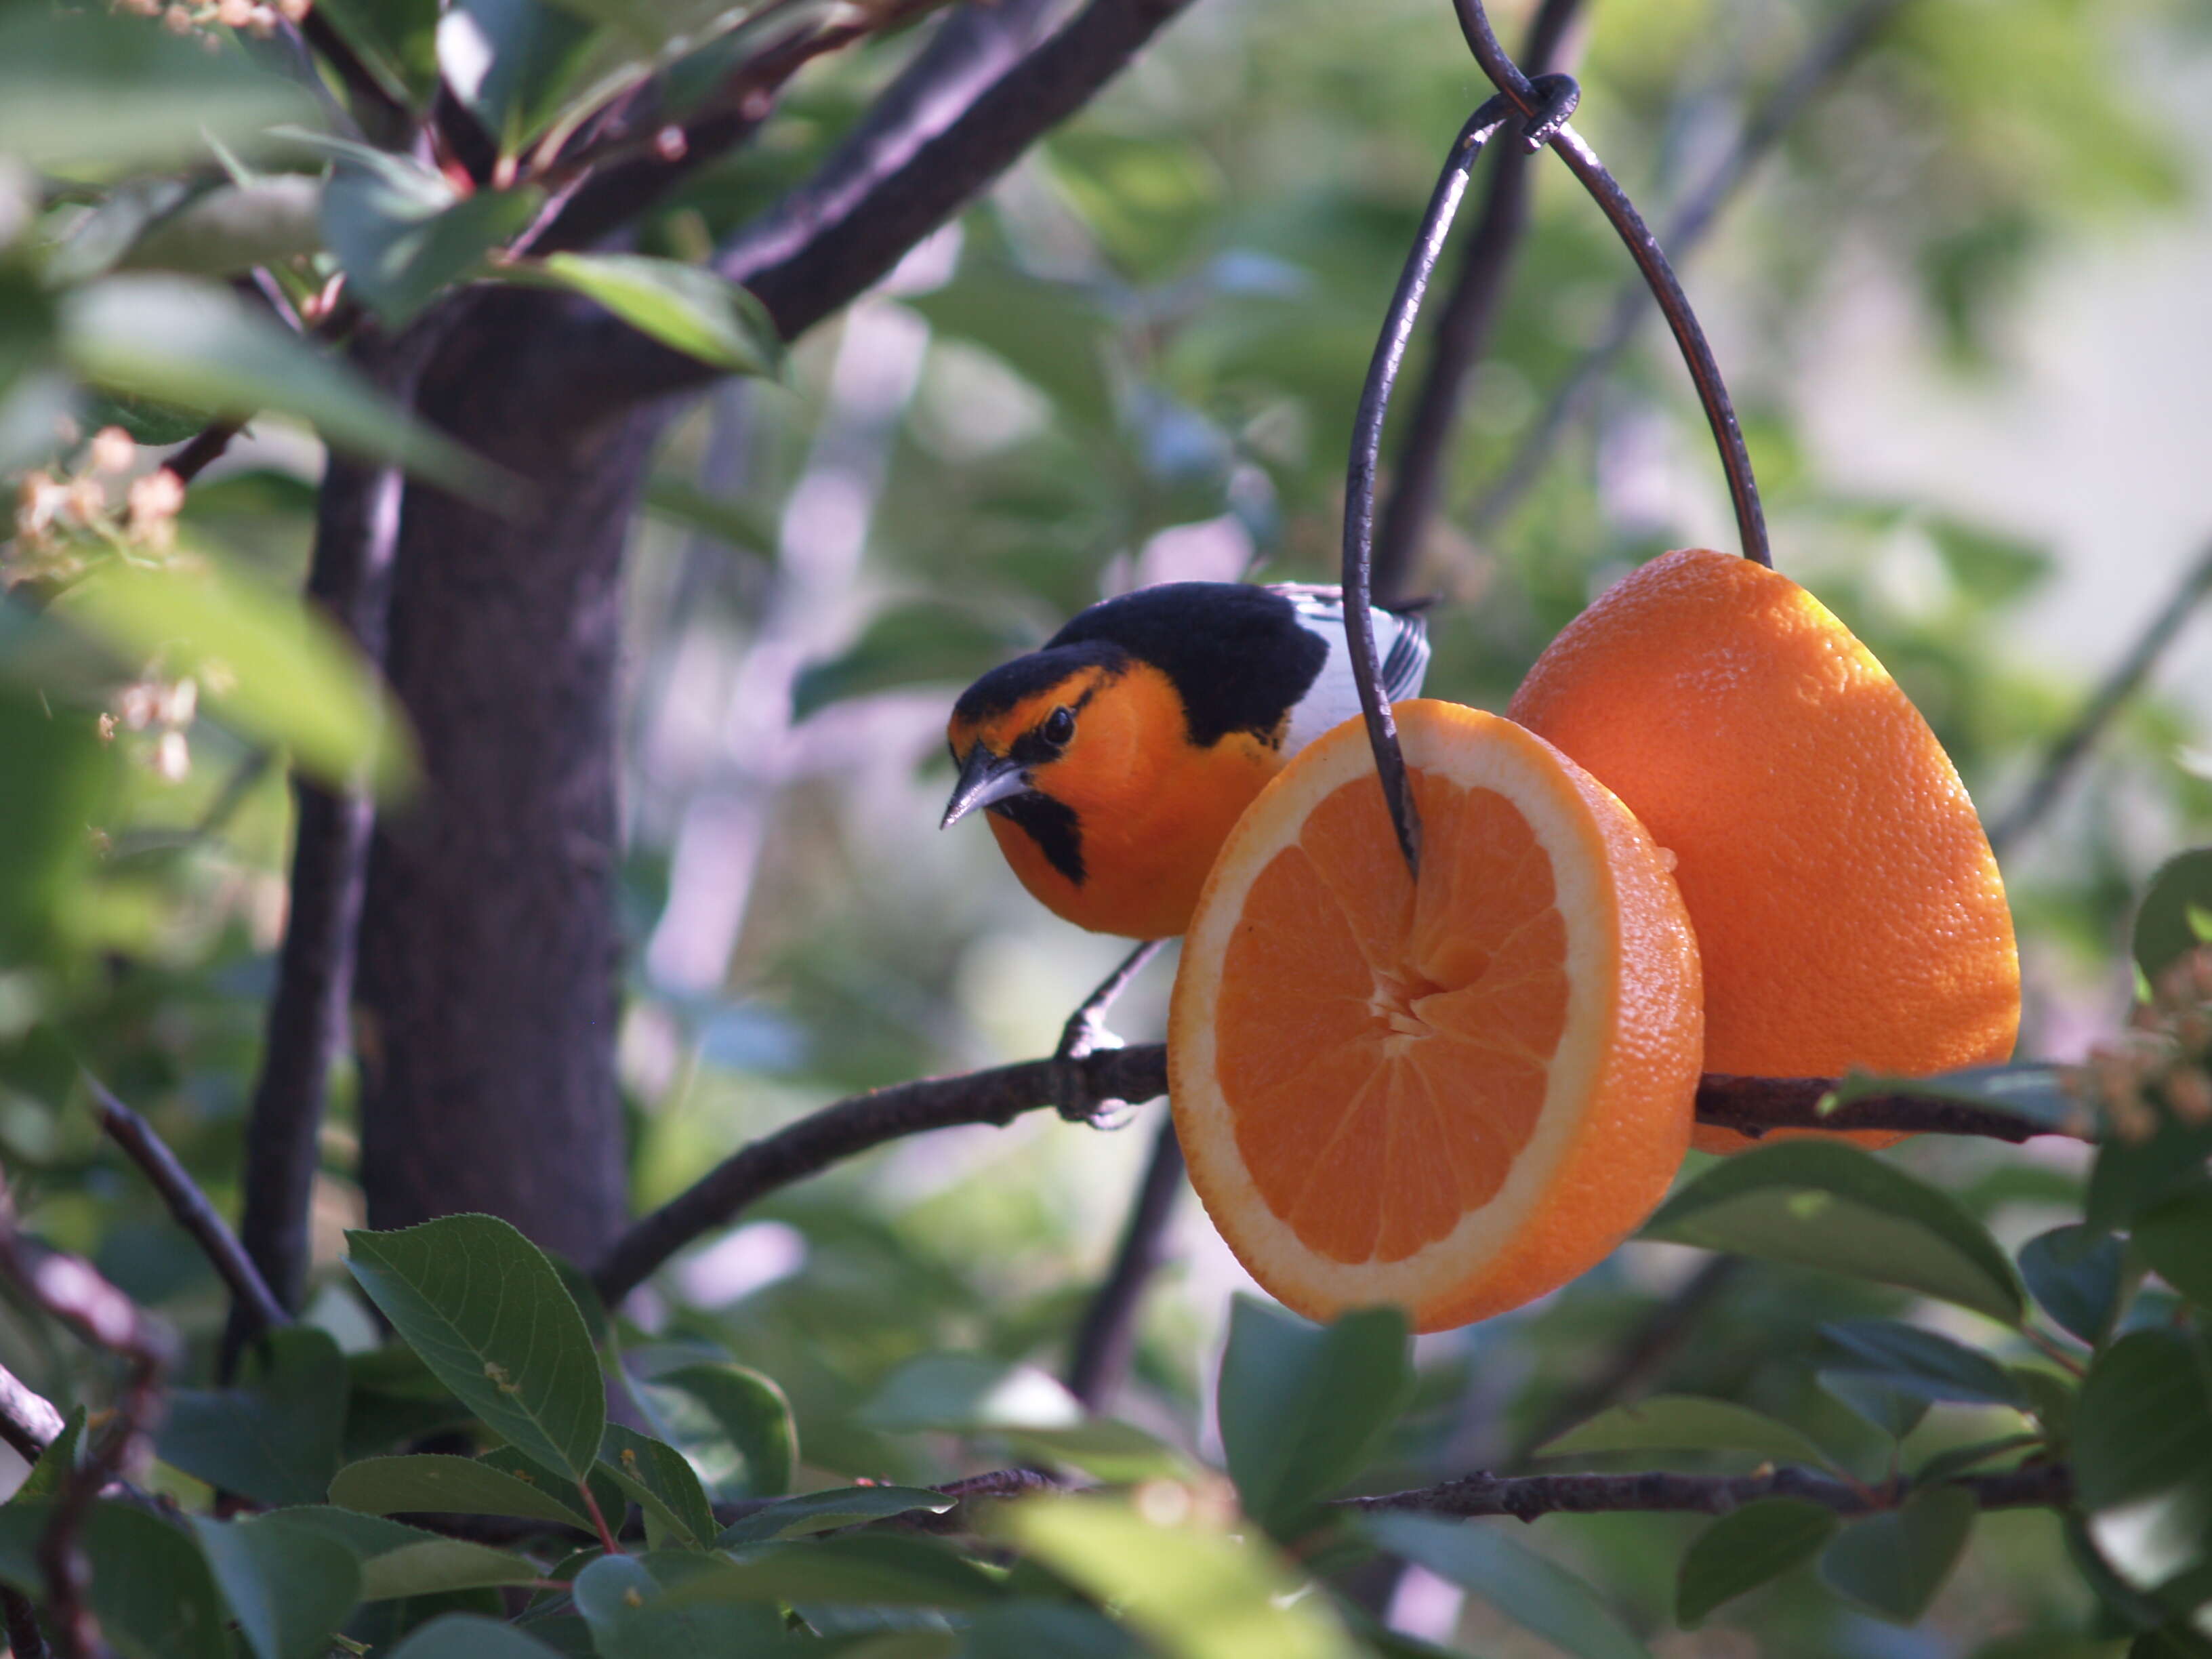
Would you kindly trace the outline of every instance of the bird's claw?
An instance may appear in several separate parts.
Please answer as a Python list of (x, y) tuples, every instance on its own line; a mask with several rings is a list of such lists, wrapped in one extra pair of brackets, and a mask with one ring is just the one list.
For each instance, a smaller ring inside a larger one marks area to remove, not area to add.
[(1119, 1129), (1131, 1121), (1133, 1114), (1126, 1101), (1095, 1096), (1082, 1062), (1093, 1054), (1123, 1047), (1125, 1041), (1105, 1027), (1101, 1011), (1086, 1006), (1069, 1019), (1053, 1059), (1054, 1101), (1063, 1120), (1103, 1130)]

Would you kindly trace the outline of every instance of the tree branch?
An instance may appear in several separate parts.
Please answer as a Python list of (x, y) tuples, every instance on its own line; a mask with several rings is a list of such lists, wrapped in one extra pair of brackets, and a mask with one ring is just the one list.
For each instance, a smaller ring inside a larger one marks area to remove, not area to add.
[[(1701, 183), (1679, 205), (1666, 228), (1665, 241), (1678, 259), (1686, 258), (1701, 242), (1723, 208), (1783, 136), (1804, 105), (1856, 58), (1907, 0), (1862, 0), (1862, 3), (1809, 50), (1746, 123), (1735, 143)], [(1478, 534), (1498, 524), (1535, 482), (1557, 441), (1634, 336), (1645, 314), (1646, 293), (1642, 283), (1624, 283), (1607, 328), (1561, 383), (1498, 478), (1468, 515), (1468, 527)]]
[[(1379, 526), (1373, 556), (1373, 583), (1376, 601), (1387, 606), (1409, 598), (1408, 586), (1442, 486), (1444, 452), (1459, 415), (1466, 377), (1485, 349), (1527, 217), (1530, 155), (1520, 145), (1497, 144), (1487, 191), (1455, 284), (1436, 325), (1428, 366), (1397, 456), (1394, 487)], [(1560, 45), (1583, 0), (1546, 0), (1532, 22), (1521, 59), (1533, 76), (1559, 68)]]
[[(246, 1132), (241, 1240), (248, 1256), (280, 1309), (296, 1312), (303, 1297), (310, 1255), (309, 1219), (330, 1073), (346, 1047), (355, 949), (374, 813), (368, 799), (295, 779), (296, 818), (287, 922)], [(399, 469), (331, 455), (319, 498), (317, 535), (306, 592), (340, 623), (370, 662), (381, 664), (404, 483)], [(426, 325), (394, 342), (364, 334), (350, 348), (356, 365), (404, 403), (438, 336)], [(227, 1373), (243, 1344), (268, 1322), (262, 1309), (240, 1297), (224, 1334), (222, 1356)]]
[[(809, 62), (873, 35), (890, 32), (947, 0), (897, 0), (887, 10), (825, 14), (830, 21), (804, 12), (799, 26), (774, 40), (724, 77), (706, 109), (677, 123), (661, 119), (655, 87), (644, 87), (629, 106), (614, 112), (586, 148), (555, 160), (535, 180), (560, 197), (540, 231), (520, 244), (534, 254), (586, 246), (626, 223), (696, 170), (744, 143), (772, 113), (776, 93)], [(1002, 7), (984, 8), (993, 26), (1004, 27), (1003, 12), (1036, 8), (1038, 0), (1010, 0)]]
[(2021, 837), (2034, 827), (2052, 806), (2111, 722), (2139, 689), (2197, 609), (2212, 592), (2212, 543), (2208, 544), (2163, 606), (2153, 617), (2145, 629), (2086, 704), (2072, 726), (2051, 746), (2037, 774), (2016, 803), (1988, 831), (1992, 849), (2001, 856)]
[(66, 1424), (58, 1408), (3, 1368), (0, 1368), (0, 1437), (27, 1462), (34, 1462), (40, 1453), (61, 1434)]
[[(1053, 1103), (1079, 1109), (1088, 1102), (1149, 1100), (1164, 1091), (1165, 1081), (1164, 1050), (1158, 1044), (1097, 1051), (1078, 1060), (1036, 1060), (978, 1073), (900, 1084), (838, 1102), (742, 1148), (676, 1198), (633, 1224), (593, 1273), (594, 1285), (612, 1308), (684, 1244), (724, 1224), (758, 1198), (892, 1139), (933, 1130), (969, 1125), (1005, 1126), (1026, 1112)], [(1054, 1101), (1055, 1080), (1072, 1080), (1081, 1092), (1078, 1100)]]
[[(937, 1129), (970, 1125), (1005, 1126), (1028, 1111), (1050, 1105), (1079, 1113), (1104, 1100), (1140, 1103), (1166, 1091), (1165, 1048), (1153, 1043), (1098, 1051), (1076, 1061), (1043, 1059), (957, 1076), (918, 1080), (840, 1100), (738, 1150), (681, 1194), (634, 1224), (593, 1271), (594, 1284), (609, 1306), (614, 1306), (690, 1241), (728, 1224), (746, 1206), (774, 1191), (891, 1140)], [(1756, 1137), (1775, 1128), (1871, 1129), (1976, 1136), (2019, 1143), (2038, 1136), (2073, 1133), (2027, 1117), (1944, 1097), (1897, 1093), (1859, 1099), (1823, 1115), (1818, 1109), (1835, 1084), (1827, 1079), (1765, 1079), (1707, 1073), (1698, 1091), (1698, 1119)]]
[(262, 1327), (289, 1323), (291, 1316), (277, 1301), (224, 1220), (177, 1158), (142, 1115), (122, 1103), (88, 1072), (82, 1079), (94, 1098), (101, 1128), (137, 1163), (164, 1200), (175, 1220), (201, 1247), (240, 1304), (246, 1306)]
[[(1035, 22), (1031, 7), (1008, 3), (955, 13), (931, 46), (878, 100), (876, 114), (805, 184), (738, 236), (717, 260), (718, 269), (757, 293), (788, 339), (839, 310), (887, 274), (908, 251), (963, 209), (1043, 134), (1079, 108), (1192, 0), (1092, 0), (1068, 23), (1032, 50), (1020, 50)], [(650, 341), (604, 313), (594, 313), (536, 356), (534, 388), (595, 420), (641, 402), (696, 388), (716, 376), (716, 369)]]
[(87, 1342), (124, 1360), (128, 1376), (108, 1430), (59, 1484), (38, 1553), (47, 1589), (46, 1608), (63, 1659), (91, 1659), (107, 1651), (87, 1601), (91, 1573), (76, 1540), (96, 1496), (136, 1458), (160, 1411), (160, 1380), (174, 1347), (166, 1331), (144, 1317), (132, 1301), (79, 1257), (51, 1249), (19, 1231), (11, 1200), (0, 1194), (0, 1267), (43, 1311), (70, 1327)]
[(11, 1659), (46, 1659), (49, 1650), (29, 1598), (14, 1589), (0, 1589), (0, 1624), (4, 1626)]
[(1183, 1187), (1185, 1167), (1172, 1116), (1164, 1112), (1108, 1274), (1087, 1307), (1073, 1346), (1066, 1381), (1070, 1390), (1088, 1409), (1101, 1410), (1128, 1370), (1135, 1343), (1135, 1321), (1146, 1286), (1164, 1260), (1164, 1233)]
[[(1631, 1474), (1571, 1474), (1503, 1477), (1480, 1472), (1426, 1488), (1338, 1500), (1336, 1507), (1364, 1513), (1407, 1511), (1461, 1518), (1509, 1516), (1526, 1522), (1553, 1513), (1682, 1512), (1720, 1515), (1763, 1498), (1785, 1496), (1808, 1498), (1847, 1516), (1895, 1509), (1915, 1490), (1903, 1484), (1874, 1491), (1790, 1467), (1744, 1476), (1713, 1476), (1652, 1471)], [(2014, 1470), (1946, 1481), (1972, 1493), (1984, 1510), (2063, 1506), (2072, 1498), (2071, 1472), (2065, 1464), (2030, 1464)]]

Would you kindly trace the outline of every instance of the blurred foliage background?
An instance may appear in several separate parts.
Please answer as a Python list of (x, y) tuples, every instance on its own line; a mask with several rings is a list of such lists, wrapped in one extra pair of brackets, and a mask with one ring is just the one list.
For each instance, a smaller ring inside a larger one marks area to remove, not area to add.
[[(975, 826), (939, 836), (945, 713), (957, 686), (1100, 595), (1169, 577), (1331, 579), (1350, 415), (1379, 317), (1447, 139), (1482, 90), (1441, 0), (1203, 0), (1103, 96), (868, 298), (797, 346), (783, 382), (728, 380), (671, 431), (634, 542), (626, 604), (623, 1073), (636, 1206), (661, 1202), (744, 1139), (854, 1089), (1048, 1052), (1066, 1013), (1120, 953), (1031, 904)], [(1993, 822), (2212, 535), (2203, 472), (2212, 398), (2212, 12), (2199, 0), (1901, 0), (1862, 55), (1814, 93), (1683, 269), (1743, 412), (1783, 568), (1871, 644), (1924, 710)], [(73, 1079), (80, 1059), (150, 1117), (227, 1209), (283, 915), (290, 800), (273, 746), (312, 752), (303, 714), (198, 685), (127, 612), (73, 629), (19, 602), (0, 607), (0, 1151), (26, 1217), (202, 1341), (220, 1325), (221, 1288), (100, 1139)], [(665, 1273), (632, 1306), (648, 1368), (703, 1352), (757, 1366), (790, 1394), (813, 1476), (937, 1480), (988, 1462), (975, 1447), (872, 1429), (860, 1409), (902, 1361), (947, 1348), (1056, 1365), (1133, 1186), (1155, 1106), (1121, 1135), (1083, 1134), (1045, 1118), (909, 1141), (775, 1200)], [(1614, 575), (1666, 546), (1733, 542), (1720, 476), (1680, 367), (1654, 317), (1559, 434), (1516, 505), (1487, 503), (1551, 397), (1601, 337), (1628, 265), (1563, 169), (1538, 167), (1529, 234), (1452, 449), (1447, 514), (1424, 546), (1437, 695), (1498, 708), (1547, 639)], [(2022, 1055), (2074, 1059), (2126, 1016), (2125, 927), (2150, 868), (2212, 830), (2211, 676), (2203, 623), (2189, 628), (2054, 810), (2003, 847), (2030, 994)], [(1754, 106), (1848, 11), (1850, 0), (1596, 0), (1575, 34), (1583, 130), (1656, 224), (1716, 167)], [(1516, 1462), (1550, 1413), (1699, 1261), (1680, 1247), (1634, 1243), (1589, 1278), (1528, 1310), (1420, 1343), (1418, 1399), (1366, 1482), (1377, 1487)], [(2051, 1651), (2091, 1613), (2051, 1515), (1992, 1516), (1928, 1621), (1907, 1632), (1846, 1610), (1799, 1573), (1658, 1651), (1898, 1656)], [(1729, 1395), (1853, 1437), (1801, 1358), (1823, 1320), (1901, 1309), (1901, 1296), (1749, 1263), (1647, 1386)], [(907, 34), (814, 65), (750, 146), (695, 176), (639, 229), (644, 252), (696, 258), (797, 178), (913, 48)], [(174, 530), (231, 572), (248, 607), (303, 574), (321, 451), (297, 429), (263, 422), (189, 492)], [(51, 300), (14, 260), (0, 301), (0, 466), (106, 489), (122, 530), (149, 451), (98, 472), (89, 434), (119, 416), (47, 362)], [(1204, 1451), (1234, 1263), (1187, 1202), (1120, 1414)], [(2082, 1148), (1920, 1141), (1894, 1156), (1961, 1194), (2010, 1245), (2078, 1207)], [(0, 246), (82, 248), (128, 155), (73, 178), (37, 173), (49, 154), (22, 88), (0, 75)], [(1559, 1516), (1529, 1538), (1613, 1589), (1637, 1624), (1663, 1632), (1683, 1518)], [(358, 755), (378, 703), (322, 635), (294, 627), (245, 678), (308, 676), (337, 757)], [(1535, 1650), (1529, 1637), (1418, 1574), (1394, 1592), (1402, 1626), (1500, 1656)], [(361, 1214), (344, 1101), (325, 1133), (318, 1259)], [(0, 1312), (0, 1359), (58, 1393), (76, 1360)], [(351, 1346), (374, 1340), (356, 1297), (326, 1273), (314, 1316)], [(1155, 1037), (1170, 972), (1157, 967), (1119, 1010), (1119, 1031)], [(105, 744), (57, 737), (55, 704), (118, 716)], [(1956, 1413), (1919, 1432), (1973, 1438)]]

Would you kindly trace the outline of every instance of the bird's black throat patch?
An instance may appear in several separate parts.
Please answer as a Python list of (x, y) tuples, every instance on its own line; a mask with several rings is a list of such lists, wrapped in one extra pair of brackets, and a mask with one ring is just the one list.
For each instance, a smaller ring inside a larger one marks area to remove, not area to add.
[(1014, 823), (1035, 842), (1051, 866), (1079, 887), (1085, 878), (1079, 817), (1073, 808), (1047, 794), (1031, 791), (992, 803), (986, 810)]

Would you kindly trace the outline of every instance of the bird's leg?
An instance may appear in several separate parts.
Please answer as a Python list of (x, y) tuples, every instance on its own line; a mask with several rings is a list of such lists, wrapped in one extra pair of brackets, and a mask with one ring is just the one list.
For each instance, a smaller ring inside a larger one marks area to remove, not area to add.
[(1109, 1122), (1125, 1103), (1092, 1098), (1076, 1064), (1094, 1052), (1122, 1046), (1122, 1040), (1107, 1029), (1104, 1021), (1110, 1006), (1163, 946), (1164, 939), (1142, 942), (1096, 988), (1067, 1020), (1054, 1058), (1058, 1073), (1055, 1103), (1064, 1119), (1099, 1127), (1119, 1127)]

